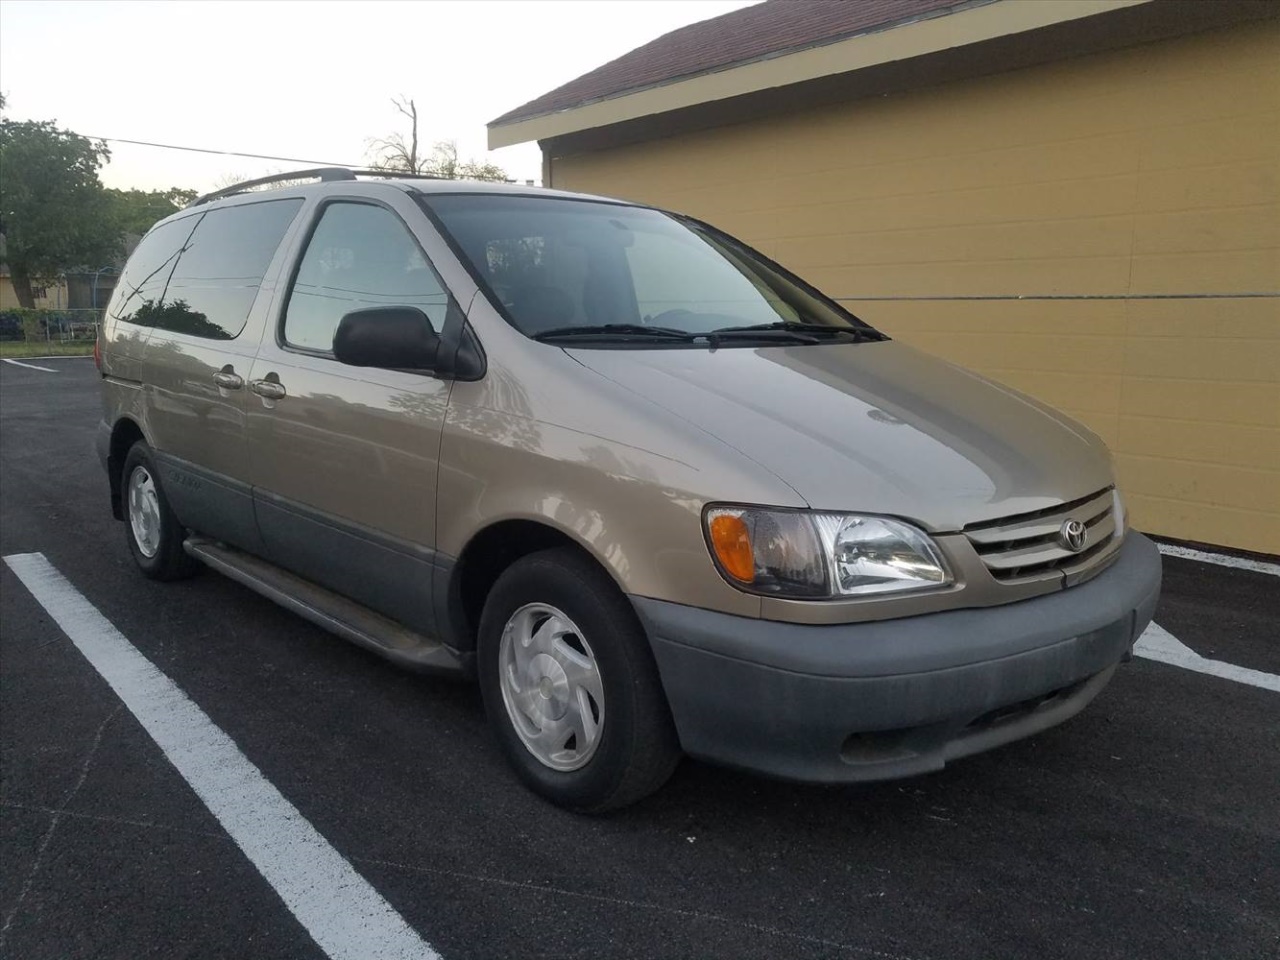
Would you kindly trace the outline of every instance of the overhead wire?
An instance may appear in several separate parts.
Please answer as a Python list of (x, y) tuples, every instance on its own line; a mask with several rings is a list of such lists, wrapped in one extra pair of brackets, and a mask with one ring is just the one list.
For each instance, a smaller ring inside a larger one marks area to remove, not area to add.
[(81, 134), (89, 139), (105, 141), (111, 143), (119, 143), (208, 154), (296, 163), (316, 164), (322, 166), (351, 168), (361, 166), (358, 164), (302, 159), (227, 150), (220, 150), (159, 143), (122, 138), (96, 136)]

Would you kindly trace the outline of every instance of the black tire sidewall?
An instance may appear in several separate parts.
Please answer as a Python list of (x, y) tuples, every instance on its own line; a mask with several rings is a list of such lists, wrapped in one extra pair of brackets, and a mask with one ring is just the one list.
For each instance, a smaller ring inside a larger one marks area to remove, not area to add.
[[(122, 466), (121, 492), (126, 540), (135, 562), (142, 572), (153, 579), (170, 580), (191, 575), (199, 566), (182, 550), (186, 532), (179, 523), (168, 502), (154, 457), (146, 442), (139, 440), (130, 449)], [(138, 466), (146, 469), (155, 487), (160, 511), (160, 541), (155, 556), (147, 557), (139, 548), (132, 527), (129, 499), (130, 479)]]
[[(487, 599), (479, 628), (477, 668), (486, 712), (505, 756), (528, 786), (562, 807), (587, 812), (613, 808), (626, 786), (629, 768), (653, 729), (671, 725), (648, 642), (632, 608), (610, 579), (589, 561), (566, 549), (533, 554), (517, 562), (497, 580)], [(596, 753), (584, 767), (568, 772), (552, 770), (532, 755), (515, 730), (504, 701), (500, 685), (499, 654), (503, 629), (514, 611), (529, 603), (543, 603), (558, 608), (579, 627), (594, 656), (604, 692), (604, 723)], [(667, 778), (668, 768), (654, 786)], [(669, 749), (675, 750), (673, 733)]]

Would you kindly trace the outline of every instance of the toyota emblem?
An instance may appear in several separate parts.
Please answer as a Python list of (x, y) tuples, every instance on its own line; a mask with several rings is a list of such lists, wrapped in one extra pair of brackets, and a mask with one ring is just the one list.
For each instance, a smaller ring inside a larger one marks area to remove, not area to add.
[(1084, 523), (1076, 519), (1069, 519), (1061, 525), (1058, 538), (1062, 546), (1074, 553), (1078, 553), (1084, 548), (1087, 531)]

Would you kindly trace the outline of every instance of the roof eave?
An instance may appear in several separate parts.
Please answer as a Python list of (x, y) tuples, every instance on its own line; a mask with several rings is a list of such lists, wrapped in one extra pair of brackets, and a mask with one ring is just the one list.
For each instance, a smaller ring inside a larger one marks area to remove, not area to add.
[(855, 71), (1146, 4), (1153, 0), (1040, 0), (1034, 4), (1018, 0), (997, 0), (957, 11), (945, 16), (917, 20), (814, 47), (810, 47), (638, 90), (551, 113), (487, 126), (489, 149), (542, 140), (774, 88)]

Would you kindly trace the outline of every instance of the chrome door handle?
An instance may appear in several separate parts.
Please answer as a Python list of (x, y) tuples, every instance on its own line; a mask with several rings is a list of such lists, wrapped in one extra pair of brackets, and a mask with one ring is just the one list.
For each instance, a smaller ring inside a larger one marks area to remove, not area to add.
[(213, 379), (216, 385), (222, 388), (232, 390), (242, 388), (245, 380), (229, 368), (225, 368), (214, 374)]
[(286, 395), (286, 389), (278, 380), (268, 379), (261, 379), (250, 382), (250, 388), (253, 392), (266, 399), (273, 400), (283, 399)]

